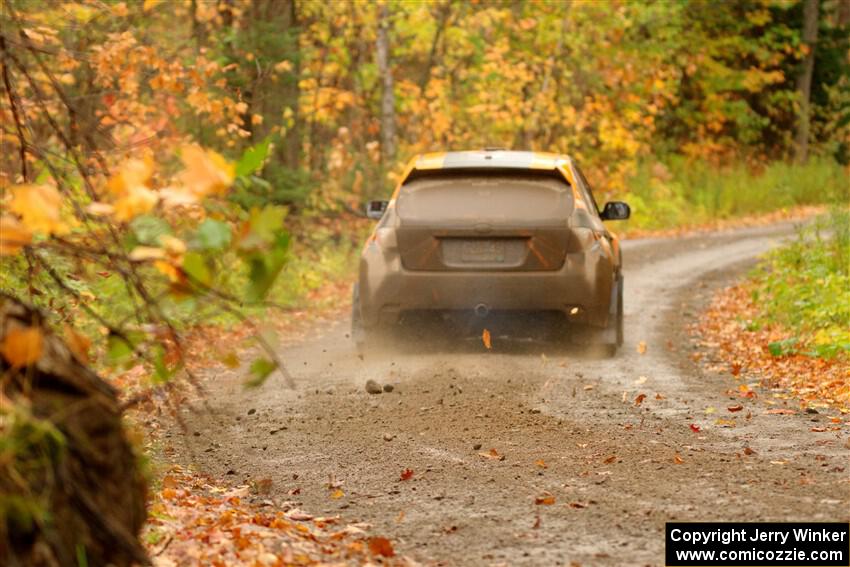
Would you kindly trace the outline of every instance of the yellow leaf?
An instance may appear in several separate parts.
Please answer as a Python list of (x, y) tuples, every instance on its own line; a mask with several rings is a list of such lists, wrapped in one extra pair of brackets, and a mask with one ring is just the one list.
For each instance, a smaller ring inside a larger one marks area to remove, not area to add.
[(56, 189), (47, 185), (19, 185), (11, 189), (12, 197), (9, 208), (20, 215), (23, 223), (27, 229), (33, 232), (52, 234), (62, 234), (67, 232), (70, 227), (62, 220), (61, 209), (62, 197)]
[(90, 214), (96, 216), (109, 216), (113, 214), (115, 209), (113, 205), (107, 203), (93, 202), (86, 207), (86, 211)]
[(336, 489), (335, 491), (331, 493), (330, 498), (335, 499), (339, 499), (343, 497), (344, 497), (344, 492), (340, 489)]
[(219, 154), (210, 150), (205, 150), (196, 145), (187, 145), (182, 148), (181, 158), (186, 168), (180, 176), (183, 184), (190, 193), (200, 197), (212, 194), (220, 194), (230, 187), (235, 177), (235, 166), (228, 162)]
[(142, 246), (138, 246), (131, 251), (128, 258), (133, 261), (143, 261), (155, 259), (159, 260), (166, 257), (166, 251), (161, 248)]
[(32, 236), (31, 232), (15, 218), (9, 215), (2, 215), (0, 218), (0, 256), (9, 255), (13, 255), (19, 252), (23, 247), (31, 242)]
[(292, 68), (292, 62), (285, 60), (275, 63), (274, 69), (276, 72), (281, 73), (290, 71)]
[(148, 12), (154, 8), (159, 4), (160, 4), (162, 0), (144, 0), (143, 6), (143, 10), (144, 12)]
[(647, 346), (645, 342), (644, 341), (640, 341), (637, 346), (636, 349), (639, 354), (645, 354), (647, 350)]
[(147, 213), (155, 207), (159, 199), (159, 197), (156, 192), (141, 186), (134, 186), (128, 190), (127, 194), (114, 202), (114, 216), (117, 221), (129, 221), (139, 215)]
[(142, 159), (131, 159), (123, 163), (119, 169), (118, 173), (111, 177), (107, 183), (107, 187), (114, 196), (119, 197), (123, 197), (132, 189), (138, 187), (145, 188), (149, 188), (150, 181), (153, 174), (153, 162), (149, 157)]
[(40, 329), (36, 327), (28, 327), (23, 329), (14, 329), (7, 333), (0, 347), (0, 354), (14, 367), (26, 366), (35, 363), (41, 355), (43, 348), (43, 337)]
[(180, 256), (186, 252), (187, 248), (185, 243), (180, 239), (170, 235), (164, 235), (159, 237), (159, 241), (163, 248), (167, 251), (169, 255), (176, 256)]

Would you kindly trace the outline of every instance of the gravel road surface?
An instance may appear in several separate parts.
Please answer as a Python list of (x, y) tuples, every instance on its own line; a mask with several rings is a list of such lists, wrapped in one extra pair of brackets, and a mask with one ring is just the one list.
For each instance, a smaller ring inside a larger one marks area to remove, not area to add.
[[(348, 337), (348, 320), (321, 325), (308, 337), (280, 351), (298, 385), (294, 391), (274, 376), (259, 389), (245, 389), (240, 372), (223, 373), (207, 377), (209, 410), (185, 413), (189, 431), (172, 433), (182, 459), (208, 473), (239, 483), (271, 478), (273, 499), (290, 502), (315, 515), (341, 515), (341, 521), (371, 523), (370, 533), (391, 537), (397, 552), (423, 564), (472, 565), (663, 565), (665, 521), (850, 521), (850, 448), (847, 429), (815, 433), (811, 428), (829, 426), (829, 412), (768, 415), (770, 391), (753, 400), (734, 396), (738, 383), (732, 376), (712, 373), (691, 359), (695, 347), (685, 330), (716, 289), (740, 276), (761, 254), (794, 233), (791, 223), (671, 239), (636, 240), (624, 243), (626, 345), (614, 359), (599, 359), (548, 343), (516, 344), (494, 338), (492, 352), (473, 339), (442, 350), (414, 344), (402, 350), (358, 357)], [(363, 386), (369, 380), (394, 386), (392, 392), (370, 395)], [(409, 480), (400, 479), (405, 468), (413, 472)], [(745, 409), (732, 413), (726, 408), (739, 404)]]

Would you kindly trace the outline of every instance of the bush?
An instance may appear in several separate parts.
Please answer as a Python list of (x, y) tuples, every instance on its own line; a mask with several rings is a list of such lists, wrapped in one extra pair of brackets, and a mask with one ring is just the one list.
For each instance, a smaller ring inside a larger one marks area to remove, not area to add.
[(795, 336), (779, 343), (771, 343), (770, 350), (776, 355), (798, 352), (815, 356), (831, 357), (841, 353), (850, 353), (850, 210), (837, 208), (827, 217), (818, 221), (815, 225), (802, 230), (795, 241), (770, 253), (755, 275), (756, 286), (752, 298), (761, 308), (763, 315), (761, 323), (778, 323), (788, 328)]

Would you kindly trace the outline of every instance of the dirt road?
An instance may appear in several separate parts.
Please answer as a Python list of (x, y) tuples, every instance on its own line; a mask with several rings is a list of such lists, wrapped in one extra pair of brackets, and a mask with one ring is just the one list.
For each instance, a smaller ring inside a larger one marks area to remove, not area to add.
[[(791, 224), (675, 239), (625, 242), (626, 346), (615, 359), (597, 360), (548, 345), (519, 346), (496, 343), (489, 353), (476, 341), (445, 352), (409, 352), (358, 358), (347, 336), (347, 320), (318, 329), (316, 336), (281, 351), (299, 386), (293, 391), (274, 378), (257, 390), (244, 390), (239, 373), (209, 377), (211, 413), (186, 414), (192, 434), (179, 436), (183, 457), (209, 473), (239, 482), (271, 478), (273, 498), (292, 501), (309, 512), (372, 524), (371, 533), (392, 537), (398, 552), (426, 564), (473, 565), (663, 565), (664, 523), (669, 520), (730, 521), (850, 520), (850, 492), (848, 430), (812, 433), (812, 426), (829, 426), (829, 413), (785, 415), (765, 414), (773, 394), (763, 391), (759, 400), (743, 399), (726, 392), (738, 387), (734, 377), (707, 373), (690, 360), (694, 347), (684, 330), (714, 289), (740, 274), (760, 254), (793, 232)], [(393, 392), (370, 396), (363, 388), (367, 378), (394, 385)], [(341, 483), (342, 496), (328, 488), (329, 478)], [(404, 468), (414, 471), (411, 479), (399, 480)], [(726, 408), (741, 403), (745, 409), (731, 414)], [(635, 346), (642, 340), (648, 347), (642, 355)], [(633, 401), (642, 393), (647, 396), (639, 407)], [(500, 458), (484, 457), (493, 448)]]

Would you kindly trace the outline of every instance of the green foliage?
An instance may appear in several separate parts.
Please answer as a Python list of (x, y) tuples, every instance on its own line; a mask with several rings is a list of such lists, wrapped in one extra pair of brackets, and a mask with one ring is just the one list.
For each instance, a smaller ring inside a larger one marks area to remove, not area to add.
[(745, 164), (732, 164), (721, 167), (704, 162), (672, 157), (664, 164), (657, 162), (644, 162), (627, 182), (628, 193), (618, 197), (630, 203), (633, 213), (632, 219), (624, 224), (624, 228), (663, 229), (773, 211), (793, 206), (822, 204), (850, 199), (850, 190), (845, 173), (838, 164), (829, 159), (811, 160), (807, 165), (790, 165), (783, 162), (770, 162), (758, 174)]
[(763, 310), (764, 323), (775, 322), (787, 327), (795, 336), (769, 345), (770, 352), (776, 356), (796, 352), (829, 358), (840, 353), (850, 354), (850, 209), (835, 209), (827, 219), (801, 231), (797, 239), (771, 253), (756, 274), (754, 299)]
[(252, 377), (250, 380), (246, 382), (246, 385), (250, 387), (255, 387), (261, 385), (273, 371), (277, 369), (277, 365), (274, 361), (264, 358), (258, 358), (251, 363), (250, 370)]
[(237, 163), (235, 169), (235, 176), (240, 177), (251, 175), (261, 168), (268, 154), (269, 148), (272, 140), (268, 138), (260, 143), (247, 149), (243, 154), (242, 158)]

